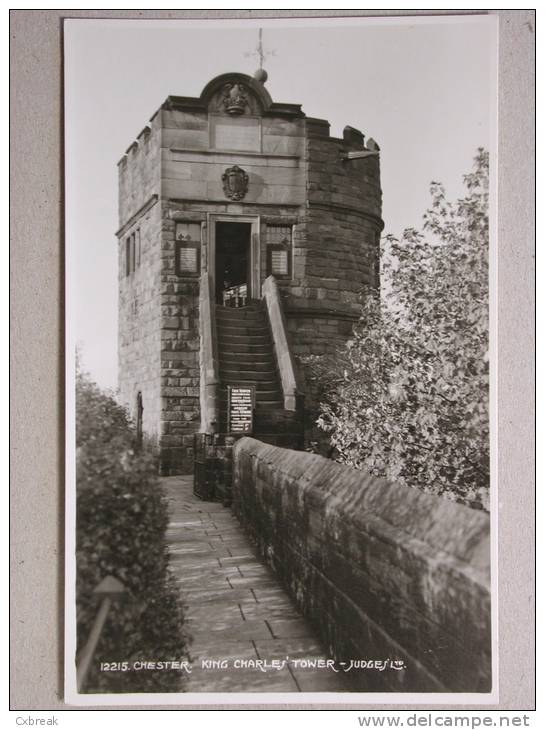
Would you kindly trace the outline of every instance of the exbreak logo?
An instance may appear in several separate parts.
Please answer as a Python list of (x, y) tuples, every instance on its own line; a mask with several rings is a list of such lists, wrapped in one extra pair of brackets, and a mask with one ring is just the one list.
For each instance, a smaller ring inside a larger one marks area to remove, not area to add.
[(58, 718), (54, 717), (44, 718), (34, 718), (30, 717), (16, 716), (16, 725), (21, 726), (58, 726)]

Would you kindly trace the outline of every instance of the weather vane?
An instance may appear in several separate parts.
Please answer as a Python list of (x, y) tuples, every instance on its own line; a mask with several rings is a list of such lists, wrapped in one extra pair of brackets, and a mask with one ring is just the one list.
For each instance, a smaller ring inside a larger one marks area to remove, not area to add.
[(256, 47), (253, 51), (244, 53), (244, 57), (257, 57), (259, 60), (259, 69), (262, 70), (264, 60), (269, 56), (275, 56), (276, 54), (275, 50), (268, 51), (264, 51), (262, 39), (262, 28), (259, 28), (258, 37), (258, 43)]

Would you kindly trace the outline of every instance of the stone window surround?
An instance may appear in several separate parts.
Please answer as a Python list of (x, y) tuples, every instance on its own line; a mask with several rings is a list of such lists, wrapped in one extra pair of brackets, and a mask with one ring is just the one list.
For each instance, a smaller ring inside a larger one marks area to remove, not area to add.
[(125, 274), (127, 277), (134, 273), (140, 267), (141, 261), (141, 241), (140, 228), (138, 227), (131, 232), (125, 239)]

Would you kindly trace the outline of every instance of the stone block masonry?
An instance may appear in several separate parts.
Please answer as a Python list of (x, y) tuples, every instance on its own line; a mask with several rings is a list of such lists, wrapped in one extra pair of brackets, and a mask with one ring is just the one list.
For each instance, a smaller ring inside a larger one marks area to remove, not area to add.
[[(143, 429), (147, 436), (157, 443), (160, 437), (161, 409), (160, 395), (161, 389), (160, 373), (161, 353), (161, 297), (160, 284), (157, 274), (157, 265), (161, 227), (160, 206), (156, 203), (130, 227), (120, 241), (118, 252), (119, 262), (119, 294), (118, 355), (120, 400), (128, 409), (133, 419), (137, 419), (137, 395), (141, 393), (143, 408)], [(127, 272), (127, 245), (131, 245), (133, 235), (139, 254), (133, 270)]]
[(490, 567), (489, 516), (437, 497), (379, 479), (312, 454), (285, 450), (245, 437), (234, 445), (233, 486), (233, 509), (260, 552), (318, 631), (329, 652), (339, 661), (392, 659), (403, 663), (400, 671), (356, 673), (363, 691), (457, 692), (490, 692), (491, 686)]
[(162, 225), (160, 275), (161, 285), (161, 344), (161, 473), (165, 475), (191, 472), (193, 468), (193, 439), (200, 426), (200, 375), (199, 354), (200, 344), (199, 321), (199, 279), (194, 277), (181, 277), (176, 270), (175, 251), (175, 224), (170, 215), (173, 206), (167, 201), (162, 201)]
[[(162, 475), (189, 473), (193, 470), (193, 437), (201, 427), (199, 295), (200, 274), (208, 274), (214, 294), (224, 275), (226, 248), (219, 226), (247, 226), (251, 229), (244, 254), (249, 300), (259, 300), (263, 283), (271, 273), (277, 277), (294, 359), (332, 352), (346, 341), (359, 314), (359, 299), (364, 286), (378, 286), (378, 241), (382, 228), (379, 159), (375, 157), (348, 159), (349, 152), (365, 149), (363, 133), (348, 126), (340, 139), (330, 137), (328, 122), (306, 116), (299, 105), (274, 102), (260, 80), (231, 72), (210, 80), (199, 97), (169, 96), (119, 161), (119, 386), (121, 399), (136, 419), (142, 399), (144, 433), (158, 443)], [(242, 170), (245, 190), (231, 190), (225, 180), (226, 170)]]

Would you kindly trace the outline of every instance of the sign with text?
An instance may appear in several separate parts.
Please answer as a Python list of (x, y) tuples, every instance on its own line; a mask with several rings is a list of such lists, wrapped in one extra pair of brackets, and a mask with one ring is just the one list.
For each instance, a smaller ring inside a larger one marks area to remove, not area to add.
[(255, 404), (255, 386), (228, 386), (228, 429), (229, 433), (240, 433), (251, 434), (253, 430), (253, 412)]
[(283, 249), (277, 249), (271, 251), (271, 269), (273, 275), (279, 275), (286, 276), (288, 273), (288, 254), (287, 250)]
[(180, 269), (185, 272), (193, 273), (197, 273), (197, 252), (196, 248), (182, 247), (180, 250)]
[(183, 241), (176, 241), (176, 274), (179, 276), (194, 276), (200, 274), (200, 244), (191, 242), (187, 243)]

